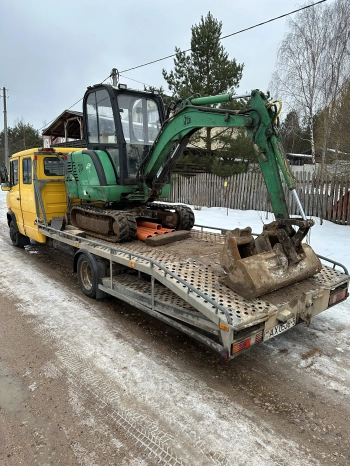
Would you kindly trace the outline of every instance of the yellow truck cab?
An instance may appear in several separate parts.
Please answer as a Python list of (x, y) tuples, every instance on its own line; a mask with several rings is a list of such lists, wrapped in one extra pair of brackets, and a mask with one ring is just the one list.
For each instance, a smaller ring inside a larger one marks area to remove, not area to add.
[(23, 247), (28, 244), (30, 238), (42, 243), (46, 242), (47, 237), (38, 232), (37, 221), (50, 224), (53, 217), (63, 217), (67, 211), (68, 202), (65, 189), (64, 164), (64, 159), (73, 148), (36, 148), (26, 150), (13, 154), (10, 159), (8, 181), (1, 184), (1, 190), (7, 191), (7, 220), (10, 230), (10, 236), (14, 246)]

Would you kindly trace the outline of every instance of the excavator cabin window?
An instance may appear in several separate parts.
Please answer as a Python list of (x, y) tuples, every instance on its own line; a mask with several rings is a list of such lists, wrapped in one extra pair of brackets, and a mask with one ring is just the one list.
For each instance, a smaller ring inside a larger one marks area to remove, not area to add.
[(87, 115), (88, 143), (116, 144), (117, 142), (116, 132), (110, 96), (105, 89), (101, 89), (89, 94), (86, 105)]
[(141, 161), (155, 140), (160, 129), (160, 118), (157, 103), (151, 98), (145, 96), (135, 95), (131, 93), (123, 93), (118, 95), (118, 104), (124, 138), (126, 143), (127, 168), (129, 178), (134, 178), (140, 165)]

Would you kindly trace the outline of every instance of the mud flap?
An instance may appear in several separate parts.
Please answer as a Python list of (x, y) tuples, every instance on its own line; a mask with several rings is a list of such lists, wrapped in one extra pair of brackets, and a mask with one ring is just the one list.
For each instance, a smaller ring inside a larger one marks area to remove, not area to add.
[[(301, 243), (297, 245), (297, 251), (290, 255), (290, 236), (286, 241), (287, 245), (285, 249), (280, 242), (271, 242), (266, 231), (255, 240), (251, 234), (251, 228), (237, 229), (226, 233), (225, 240), (225, 245), (220, 257), (221, 265), (226, 273), (222, 282), (246, 299), (252, 299), (312, 276), (320, 271), (322, 266), (320, 261), (310, 246)], [(278, 234), (279, 238), (284, 238), (285, 234)]]

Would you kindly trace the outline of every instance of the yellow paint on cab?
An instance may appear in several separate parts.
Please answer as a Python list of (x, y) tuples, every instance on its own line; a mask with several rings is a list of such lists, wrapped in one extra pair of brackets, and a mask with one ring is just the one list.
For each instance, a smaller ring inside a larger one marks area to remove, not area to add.
[[(37, 196), (34, 185), (34, 166), (36, 163), (36, 173), (39, 187), (41, 186), (40, 192), (48, 224), (50, 223), (53, 217), (63, 217), (67, 211), (67, 199), (64, 180), (63, 169), (61, 174), (57, 174), (57, 161), (56, 164), (56, 171), (50, 172), (50, 164), (55, 168), (55, 163), (56, 155), (49, 152), (44, 153), (37, 148), (19, 152), (12, 155), (10, 159), (10, 163), (13, 168), (17, 168), (17, 176), (11, 175), (11, 182), (18, 182), (12, 185), (10, 189), (7, 193), (7, 206), (15, 215), (19, 231), (30, 238), (41, 243), (46, 243), (46, 236), (38, 232), (37, 220), (36, 201)], [(73, 151), (80, 150), (84, 150), (79, 148), (61, 148), (55, 148), (56, 153), (67, 154)], [(43, 224), (44, 220), (40, 207), (40, 220)]]

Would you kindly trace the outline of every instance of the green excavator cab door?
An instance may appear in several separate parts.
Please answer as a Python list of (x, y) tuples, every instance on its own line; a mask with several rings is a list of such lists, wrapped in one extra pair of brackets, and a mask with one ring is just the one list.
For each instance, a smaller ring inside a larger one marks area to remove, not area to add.
[(154, 93), (143, 91), (135, 91), (104, 84), (100, 84), (88, 88), (85, 94), (83, 103), (84, 129), (89, 150), (97, 151), (101, 150), (107, 153), (112, 163), (119, 186), (133, 185), (137, 184), (136, 176), (142, 160), (148, 153), (160, 130), (165, 118), (165, 113), (162, 99)]

